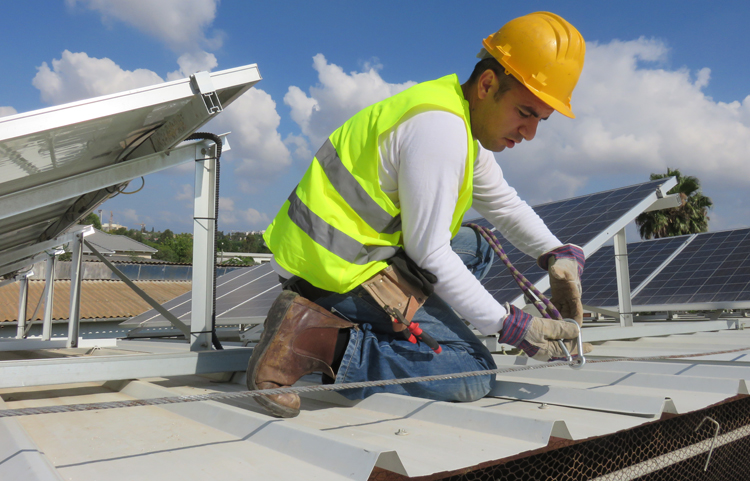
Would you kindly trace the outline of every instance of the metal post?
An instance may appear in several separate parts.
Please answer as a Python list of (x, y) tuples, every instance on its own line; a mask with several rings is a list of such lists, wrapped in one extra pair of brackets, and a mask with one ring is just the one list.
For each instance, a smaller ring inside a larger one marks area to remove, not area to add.
[(78, 346), (79, 329), (80, 319), (80, 296), (82, 272), (81, 266), (82, 262), (82, 247), (83, 235), (79, 232), (70, 243), (72, 253), (70, 283), (70, 299), (69, 322), (67, 348), (73, 348)]
[(25, 332), (27, 312), (28, 294), (28, 273), (25, 273), (15, 277), (19, 283), (19, 305), (17, 321), (17, 332), (16, 339), (25, 339)]
[(624, 327), (633, 325), (633, 319), (631, 299), (630, 282), (628, 260), (626, 236), (624, 228), (614, 235), (614, 250), (616, 271), (618, 292), (618, 303), (620, 324)]
[(45, 308), (43, 321), (42, 340), (50, 340), (51, 336), (53, 311), (54, 287), (56, 252), (51, 253), (47, 252), (48, 256), (46, 263), (45, 278)]
[(216, 175), (216, 148), (212, 143), (211, 147), (206, 147), (207, 143), (200, 143), (196, 147), (194, 213), (193, 261), (192, 278), (192, 309), (190, 331), (190, 351), (210, 350), (211, 346), (213, 302), (213, 273), (215, 237)]

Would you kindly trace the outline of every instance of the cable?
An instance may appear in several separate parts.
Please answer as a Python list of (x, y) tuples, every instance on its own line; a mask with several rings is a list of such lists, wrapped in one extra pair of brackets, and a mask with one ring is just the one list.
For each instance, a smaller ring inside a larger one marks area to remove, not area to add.
[(209, 140), (214, 142), (216, 146), (216, 177), (215, 200), (214, 225), (214, 244), (212, 268), (213, 270), (213, 292), (212, 315), (212, 343), (215, 349), (220, 350), (224, 350), (220, 342), (216, 330), (216, 293), (217, 275), (216, 260), (217, 254), (216, 239), (218, 235), (219, 199), (220, 175), (220, 159), (222, 151), (222, 139), (216, 134), (205, 132), (195, 132), (184, 140)]
[(141, 187), (134, 191), (130, 192), (125, 192), (124, 189), (127, 186), (124, 186), (122, 190), (117, 190), (117, 194), (131, 195), (140, 192), (145, 186), (145, 179), (142, 175), (141, 177), (142, 183)]

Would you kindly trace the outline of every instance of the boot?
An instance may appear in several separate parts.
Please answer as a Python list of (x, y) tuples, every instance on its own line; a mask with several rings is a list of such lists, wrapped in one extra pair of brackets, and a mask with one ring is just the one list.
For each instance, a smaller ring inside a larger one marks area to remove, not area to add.
[[(339, 330), (351, 328), (355, 326), (308, 300), (291, 291), (283, 291), (274, 302), (265, 321), (264, 329), (258, 344), (254, 349), (247, 369), (247, 384), (249, 390), (271, 389), (291, 386), (303, 376), (315, 372), (321, 372), (335, 379), (335, 374), (331, 368)], [(296, 392), (278, 395), (260, 396), (255, 398), (257, 402), (277, 417), (296, 417), (299, 413), (300, 399)]]

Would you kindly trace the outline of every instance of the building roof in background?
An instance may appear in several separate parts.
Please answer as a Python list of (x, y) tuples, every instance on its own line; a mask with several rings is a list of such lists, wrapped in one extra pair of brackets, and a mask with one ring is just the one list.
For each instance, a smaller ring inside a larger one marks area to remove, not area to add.
[[(85, 239), (94, 246), (101, 254), (124, 254), (129, 252), (153, 254), (159, 250), (123, 235), (114, 235), (103, 232), (96, 228), (94, 233)], [(84, 243), (83, 248), (83, 253), (90, 253), (92, 252)]]
[[(150, 306), (123, 282), (112, 280), (84, 280), (81, 287), (81, 304), (80, 315), (82, 319), (115, 318), (124, 318), (136, 316), (150, 309)], [(135, 281), (136, 285), (159, 303), (163, 303), (190, 291), (192, 283), (184, 281)], [(18, 316), (19, 296), (19, 287), (17, 283), (14, 283), (0, 287), (0, 322), (16, 321)], [(69, 315), (70, 280), (56, 280), (54, 286), (53, 319), (67, 319)], [(44, 290), (45, 281), (29, 280), (29, 289), (27, 315), (30, 318)], [(41, 320), (44, 312), (42, 307), (37, 314), (36, 319)]]

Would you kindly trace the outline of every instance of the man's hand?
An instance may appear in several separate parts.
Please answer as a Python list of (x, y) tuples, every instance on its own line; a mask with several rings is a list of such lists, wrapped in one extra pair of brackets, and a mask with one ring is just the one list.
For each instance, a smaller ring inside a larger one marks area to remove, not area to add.
[[(498, 342), (509, 344), (522, 349), (528, 356), (541, 361), (547, 361), (565, 358), (565, 354), (557, 340), (566, 340), (568, 349), (572, 355), (578, 354), (577, 343), (571, 341), (577, 339), (580, 328), (572, 323), (563, 321), (534, 317), (511, 305), (508, 309), (509, 314), (504, 321), (503, 328), (499, 333)], [(584, 353), (589, 353), (592, 349), (591, 344), (583, 343)]]
[(550, 280), (551, 301), (564, 318), (572, 318), (581, 326), (583, 322), (583, 310), (581, 301), (582, 291), (580, 277), (582, 273), (585, 261), (584, 254), (580, 247), (570, 244), (566, 244), (544, 254), (537, 261), (539, 266), (548, 271)]

